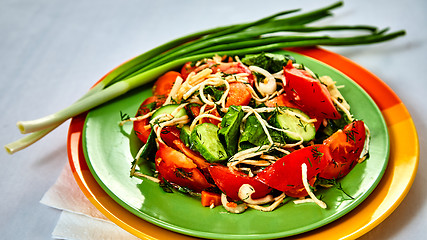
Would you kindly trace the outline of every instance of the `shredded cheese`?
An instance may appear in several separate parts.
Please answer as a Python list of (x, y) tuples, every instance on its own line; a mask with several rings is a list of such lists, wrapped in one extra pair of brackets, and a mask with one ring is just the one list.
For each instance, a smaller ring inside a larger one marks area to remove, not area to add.
[(275, 198), (273, 203), (271, 205), (266, 207), (258, 205), (250, 204), (248, 204), (248, 206), (254, 209), (265, 212), (269, 212), (272, 211), (280, 205), (285, 197), (286, 197), (285, 193), (282, 193), (281, 195)]
[(364, 161), (367, 158), (369, 150), (370, 136), (371, 136), (370, 131), (367, 125), (365, 123), (364, 127), (365, 125), (366, 134), (364, 146), (362, 151), (361, 152), (360, 156), (358, 160), (358, 163), (360, 163)]
[(211, 118), (215, 119), (219, 121), (222, 121), (222, 118), (216, 116), (211, 114), (201, 114), (197, 116), (192, 122), (190, 126), (190, 131), (192, 131), (198, 123), (198, 121), (202, 119), (203, 118)]
[(339, 102), (337, 98), (333, 97), (332, 98), (333, 102), (346, 114), (347, 118), (351, 121), (353, 121), (353, 117), (352, 115), (346, 107), (345, 109), (345, 106), (340, 102)]
[(311, 199), (318, 205), (322, 208), (324, 209), (327, 208), (327, 205), (322, 201), (318, 199), (317, 198), (312, 191), (311, 192), (310, 186), (307, 179), (307, 166), (304, 162), (301, 166), (302, 172), (302, 179), (304, 187)]
[(183, 80), (180, 76), (178, 76), (175, 81), (171, 90), (163, 106), (166, 105), (170, 104), (172, 101), (172, 96), (178, 95), (177, 94), (177, 93), (180, 88), (182, 84)]
[(120, 126), (123, 126), (125, 123), (130, 122), (140, 121), (144, 119), (146, 119), (152, 116), (152, 114), (156, 111), (154, 110), (142, 116), (134, 117), (124, 120), (119, 123)]
[(350, 106), (342, 95), (338, 89), (339, 87), (336, 86), (336, 83), (331, 77), (327, 76), (323, 76), (319, 78), (320, 81), (326, 85), (329, 92), (332, 97), (337, 99), (341, 99), (342, 101), (342, 105), (345, 109), (350, 110)]

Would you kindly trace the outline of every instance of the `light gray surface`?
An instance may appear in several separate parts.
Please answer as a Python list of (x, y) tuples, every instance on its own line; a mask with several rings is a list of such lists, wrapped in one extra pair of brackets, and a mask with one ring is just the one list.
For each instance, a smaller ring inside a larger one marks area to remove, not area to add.
[[(286, 9), (301, 8), (309, 10), (323, 6), (336, 1), (222, 1), (152, 1), (144, 0), (112, 1), (2, 0), (0, 4), (0, 86), (1, 125), (0, 144), (4, 145), (21, 137), (15, 123), (19, 120), (30, 120), (52, 113), (67, 106), (77, 99), (102, 76), (117, 65), (164, 42), (188, 33), (216, 26), (253, 20)], [(346, 1), (344, 7), (335, 11), (335, 16), (323, 21), (329, 24), (370, 24), (395, 30), (405, 29), (408, 33), (405, 37), (389, 42), (371, 46), (355, 47), (333, 47), (327, 48), (347, 57), (369, 70), (386, 82), (399, 96), (410, 112), (417, 128), (421, 147), (425, 145), (427, 132), (425, 99), (427, 87), (426, 78), (427, 31), (425, 31), (427, 2), (422, 0), (405, 1), (372, 0)], [(60, 213), (39, 203), (42, 196), (54, 182), (67, 161), (66, 140), (68, 122), (34, 145), (13, 155), (0, 151), (1, 164), (0, 187), (0, 239), (49, 239)], [(427, 171), (425, 161), (426, 149), (421, 150), (419, 171), (412, 188), (402, 203), (392, 215), (361, 239), (421, 239), (427, 226), (427, 204), (426, 177), (423, 173)]]

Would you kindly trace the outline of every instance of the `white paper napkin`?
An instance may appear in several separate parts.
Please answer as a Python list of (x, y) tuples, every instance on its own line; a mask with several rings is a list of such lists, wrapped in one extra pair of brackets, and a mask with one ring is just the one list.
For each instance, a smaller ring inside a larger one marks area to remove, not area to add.
[(83, 240), (116, 239), (123, 239), (130, 240), (138, 238), (119, 227), (105, 217), (83, 194), (76, 183), (70, 168), (67, 163), (54, 185), (45, 193), (40, 202), (45, 205), (62, 210), (61, 215), (55, 228), (51, 236), (55, 239)]

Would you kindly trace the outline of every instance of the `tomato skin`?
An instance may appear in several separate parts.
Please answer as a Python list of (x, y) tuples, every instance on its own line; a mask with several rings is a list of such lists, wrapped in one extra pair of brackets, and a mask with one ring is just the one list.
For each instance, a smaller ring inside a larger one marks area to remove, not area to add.
[(180, 130), (178, 130), (176, 126), (167, 126), (169, 127), (164, 127), (161, 132), (160, 135), (162, 139), (166, 144), (166, 145), (171, 147), (175, 149), (175, 150), (179, 150), (175, 143), (175, 140), (180, 140)]
[(237, 201), (241, 199), (238, 196), (238, 192), (240, 188), (243, 184), (248, 184), (252, 186), (255, 191), (251, 197), (254, 199), (263, 197), (267, 195), (271, 190), (271, 188), (259, 181), (254, 177), (250, 177), (246, 174), (242, 172), (234, 171), (229, 168), (225, 166), (219, 165), (211, 165), (209, 168), (209, 172), (212, 178), (220, 190), (226, 194), (230, 198)]
[[(202, 106), (200, 105), (195, 104), (193, 105), (188, 106), (190, 107), (186, 107), (187, 111), (191, 113), (194, 116), (192, 117), (196, 117), (200, 115), (200, 110)], [(222, 122), (218, 120), (213, 118), (202, 118), (200, 121), (200, 123), (211, 123), (218, 126), (218, 125)], [(216, 108), (210, 112), (210, 114), (215, 116), (220, 117), (220, 116)]]
[(310, 76), (306, 71), (298, 69), (293, 66), (290, 60), (284, 68), (284, 73), (286, 80), (286, 85), (284, 88), (287, 95), (292, 98), (294, 103), (301, 107), (302, 110), (310, 116), (314, 118), (321, 119), (325, 118), (332, 119), (338, 119), (341, 117), (333, 103), (330, 95), (326, 87), (317, 80)]
[[(139, 139), (144, 143), (146, 143), (148, 138), (151, 131), (151, 128), (149, 124), (149, 118), (133, 122), (133, 127), (136, 134)], [(165, 101), (164, 97), (160, 96), (150, 96), (145, 100), (143, 101), (138, 110), (135, 116), (135, 117), (142, 116), (149, 112), (150, 112), (150, 110), (147, 106), (152, 103), (156, 104), (155, 105), (154, 108), (160, 107), (164, 102)]]
[(181, 139), (176, 139), (178, 140), (174, 140), (173, 143), (178, 149), (188, 157), (193, 160), (193, 161), (197, 166), (200, 170), (201, 169), (204, 173), (206, 169), (206, 173), (207, 171), (207, 170), (210, 165), (210, 163), (205, 160), (199, 153), (192, 150), (183, 143)]
[[(304, 186), (302, 186), (298, 188), (295, 188), (285, 191), (285, 194), (288, 196), (296, 198), (299, 198), (307, 196), (308, 194)], [(308, 180), (308, 181), (311, 186), (313, 186), (317, 178), (315, 177), (312, 178)]]
[(224, 105), (228, 108), (232, 105), (240, 106), (244, 106), (249, 105), (250, 101), (251, 101), (252, 97), (251, 93), (248, 91), (245, 84), (240, 82), (233, 82), (229, 84), (230, 89), (226, 100), (226, 105)]
[(265, 104), (268, 108), (269, 107), (283, 106), (291, 108), (296, 108), (302, 110), (299, 105), (296, 104), (291, 101), (286, 95), (287, 94), (282, 94), (278, 96), (265, 102)]
[(157, 79), (154, 84), (152, 89), (153, 95), (162, 95), (166, 97), (168, 96), (175, 82), (177, 77), (182, 77), (180, 72), (173, 71), (168, 71)]
[(201, 65), (196, 67), (192, 62), (187, 62), (181, 69), (181, 74), (184, 80), (186, 80), (186, 79), (190, 73), (194, 71), (196, 74), (204, 69), (208, 68), (212, 69), (212, 73), (222, 72), (226, 74), (230, 74), (247, 73), (248, 75), (248, 82), (252, 87), (255, 79), (254, 76), (248, 67), (239, 62), (224, 62), (218, 63), (212, 60), (208, 60), (207, 62)]
[(318, 144), (297, 150), (283, 157), (257, 174), (256, 178), (267, 185), (275, 189), (285, 192), (299, 189), (303, 187), (301, 166), (304, 162), (307, 166), (307, 179), (310, 181), (330, 163), (332, 159), (328, 147), (322, 144)]
[(156, 154), (155, 162), (156, 168), (160, 175), (160, 179), (164, 178), (167, 181), (178, 185), (184, 187), (186, 187), (196, 192), (200, 192), (208, 188), (213, 187), (208, 182), (202, 173), (197, 169), (197, 165), (189, 158), (182, 153), (160, 142), (159, 143), (159, 148)]
[(201, 196), (201, 200), (202, 206), (206, 207), (210, 207), (211, 205), (216, 206), (218, 206), (222, 204), (221, 201), (221, 196), (220, 194), (204, 191), (202, 191)]
[(366, 137), (364, 122), (359, 120), (360, 121), (355, 121), (345, 126), (343, 130), (336, 132), (328, 138), (324, 140), (324, 144), (329, 147), (333, 161), (319, 174), (319, 177), (330, 179), (337, 179), (346, 176), (353, 168), (357, 164), (357, 160), (358, 160), (363, 149)]
[(193, 63), (194, 62), (189, 62), (185, 63), (181, 69), (181, 71), (180, 72), (183, 79), (185, 81), (189, 74), (196, 69), (196, 68)]

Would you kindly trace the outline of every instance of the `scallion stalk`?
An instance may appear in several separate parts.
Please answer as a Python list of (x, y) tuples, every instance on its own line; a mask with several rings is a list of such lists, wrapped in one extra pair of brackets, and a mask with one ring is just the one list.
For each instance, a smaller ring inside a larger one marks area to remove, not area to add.
[[(284, 11), (253, 22), (232, 25), (214, 28), (187, 35), (173, 40), (150, 50), (126, 62), (112, 71), (95, 86), (77, 101), (68, 107), (54, 114), (38, 119), (30, 121), (21, 121), (16, 124), (22, 133), (32, 133), (4, 147), (10, 153), (16, 152), (36, 142), (68, 119), (76, 116), (126, 93), (131, 90), (154, 80), (166, 71), (177, 68), (190, 61), (194, 61), (218, 55), (241, 55), (278, 50), (289, 47), (303, 47), (319, 45), (329, 45), (338, 46), (364, 44), (368, 44), (385, 41), (404, 35), (405, 31), (399, 31), (387, 34), (387, 30), (377, 31), (376, 27), (363, 25), (349, 26), (307, 26), (306, 24), (332, 15), (331, 10), (342, 5), (341, 1), (329, 6), (309, 12), (283, 18), (278, 18), (299, 11), (297, 10)], [(317, 36), (290, 34), (294, 33), (301, 33), (327, 31), (340, 31), (349, 30), (354, 31), (367, 30), (370, 34), (358, 35), (349, 37)], [(287, 35), (271, 36), (271, 34), (283, 34), (285, 31)]]

